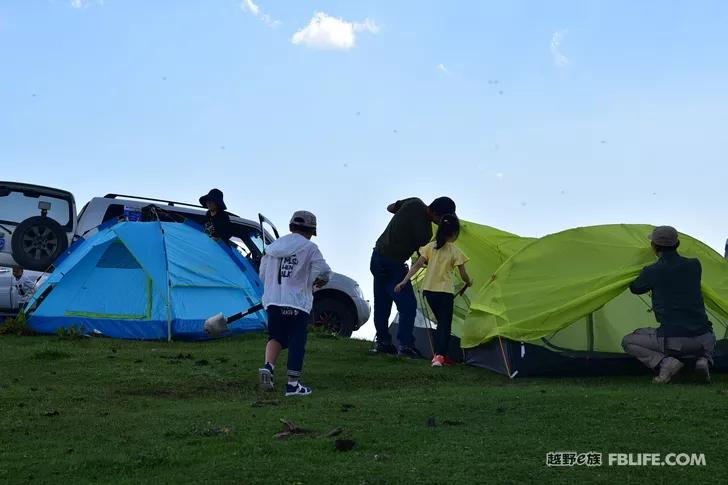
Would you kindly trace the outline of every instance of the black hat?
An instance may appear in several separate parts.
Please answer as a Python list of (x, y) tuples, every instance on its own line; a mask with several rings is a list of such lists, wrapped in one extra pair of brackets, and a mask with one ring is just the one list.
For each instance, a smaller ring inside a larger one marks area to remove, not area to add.
[(223, 200), (223, 192), (216, 188), (212, 188), (208, 193), (199, 198), (200, 205), (206, 208), (207, 201), (211, 201), (215, 202), (218, 206), (219, 210), (225, 211), (227, 208)]

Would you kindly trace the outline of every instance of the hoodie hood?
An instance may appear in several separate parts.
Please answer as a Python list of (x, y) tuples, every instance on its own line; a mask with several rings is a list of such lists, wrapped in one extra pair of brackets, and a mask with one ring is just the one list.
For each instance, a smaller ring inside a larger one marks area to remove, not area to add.
[(313, 244), (309, 240), (298, 234), (292, 233), (280, 238), (268, 246), (266, 248), (266, 255), (276, 258), (284, 258), (295, 254), (309, 244)]

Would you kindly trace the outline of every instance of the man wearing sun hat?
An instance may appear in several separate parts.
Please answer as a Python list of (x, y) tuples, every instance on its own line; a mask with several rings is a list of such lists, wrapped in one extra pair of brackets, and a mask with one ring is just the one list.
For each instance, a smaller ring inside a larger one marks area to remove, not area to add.
[(644, 268), (637, 279), (630, 286), (631, 292), (638, 295), (652, 292), (652, 306), (656, 319), (661, 325), (657, 328), (641, 328), (623, 338), (622, 345), (625, 351), (658, 373), (652, 382), (659, 383), (668, 383), (685, 365), (678, 359), (688, 355), (697, 357), (695, 371), (708, 383), (710, 379), (709, 366), (713, 362), (712, 358), (716, 340), (713, 332), (712, 325), (707, 316), (701, 288), (702, 267), (698, 259), (685, 258), (677, 252), (680, 242), (677, 230), (670, 226), (658, 226), (649, 237), (653, 250), (658, 258), (657, 262)]

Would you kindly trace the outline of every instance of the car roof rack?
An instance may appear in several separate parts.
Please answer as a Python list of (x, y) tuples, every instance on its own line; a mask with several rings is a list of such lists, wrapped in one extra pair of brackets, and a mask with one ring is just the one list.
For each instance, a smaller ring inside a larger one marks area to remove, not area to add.
[[(131, 199), (154, 202), (160, 202), (170, 206), (177, 206), (194, 208), (200, 210), (206, 210), (199, 205), (192, 204), (174, 201), (137, 196), (132, 195), (120, 194), (108, 194), (103, 197), (106, 198), (115, 199), (120, 198)], [(228, 211), (225, 212), (236, 217), (240, 217), (238, 215)]]
[(196, 208), (201, 209), (201, 205), (196, 205), (174, 201), (137, 196), (132, 195), (120, 194), (108, 194), (103, 197), (113, 199), (120, 198), (133, 199), (147, 201), (156, 202), (160, 202), (170, 206), (183, 206)]

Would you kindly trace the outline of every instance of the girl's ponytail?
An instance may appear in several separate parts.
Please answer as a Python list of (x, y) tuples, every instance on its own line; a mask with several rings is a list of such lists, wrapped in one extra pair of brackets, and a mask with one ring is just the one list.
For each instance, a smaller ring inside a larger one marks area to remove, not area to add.
[(454, 214), (442, 215), (436, 234), (436, 242), (435, 249), (441, 249), (448, 241), (450, 239), (458, 234), (460, 230), (460, 225), (458, 217)]

